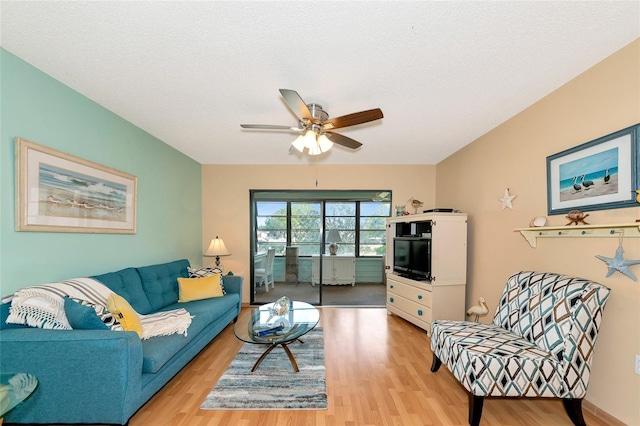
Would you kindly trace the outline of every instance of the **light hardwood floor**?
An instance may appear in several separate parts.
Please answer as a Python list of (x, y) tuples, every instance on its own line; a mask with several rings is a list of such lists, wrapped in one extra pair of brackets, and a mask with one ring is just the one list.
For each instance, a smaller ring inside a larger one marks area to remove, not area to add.
[[(345, 425), (352, 426), (375, 425), (467, 425), (468, 394), (444, 366), (436, 373), (430, 373), (431, 355), (429, 338), (424, 331), (395, 316), (388, 316), (384, 308), (320, 308), (321, 314), (320, 326), (324, 327), (328, 409), (315, 411), (203, 411), (199, 406), (225, 370), (241, 346), (230, 325), (156, 395), (131, 418), (129, 426), (166, 425), (266, 425)], [(480, 425), (571, 425), (560, 400), (522, 398), (486, 399)], [(589, 426), (599, 426), (607, 424), (585, 411), (585, 420)], [(250, 308), (244, 307), (241, 315), (246, 315)]]

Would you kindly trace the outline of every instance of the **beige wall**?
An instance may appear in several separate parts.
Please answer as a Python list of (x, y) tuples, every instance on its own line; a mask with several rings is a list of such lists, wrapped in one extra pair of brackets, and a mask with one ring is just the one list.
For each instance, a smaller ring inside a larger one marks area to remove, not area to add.
[[(592, 279), (611, 288), (612, 292), (606, 307), (592, 367), (592, 375), (586, 400), (629, 425), (640, 425), (640, 376), (633, 374), (634, 354), (640, 354), (640, 284), (618, 273), (606, 279), (607, 267), (595, 255), (614, 256), (618, 243), (618, 238), (592, 239), (539, 239), (537, 248), (531, 248), (514, 228), (527, 227), (530, 219), (538, 215), (547, 216), (546, 193), (546, 157), (556, 153), (640, 122), (640, 39), (629, 45), (437, 165), (436, 201), (438, 205), (458, 208), (469, 214), (469, 257), (467, 306), (476, 303), (479, 296), (485, 296), (493, 313), (507, 276), (514, 272), (529, 269), (564, 273)], [(640, 207), (592, 212), (587, 221), (593, 224), (630, 223), (640, 218)], [(640, 259), (640, 239), (624, 239), (625, 259)], [(514, 196), (514, 209), (501, 210), (500, 198), (507, 187)], [(563, 225), (567, 222), (563, 215), (548, 217), (551, 225)], [(640, 278), (640, 265), (629, 267)], [(493, 319), (488, 315), (483, 322)]]
[[(250, 231), (249, 190), (277, 189), (324, 190), (330, 189), (349, 190), (357, 189), (392, 190), (392, 206), (406, 203), (409, 198), (413, 197), (424, 202), (423, 209), (435, 207), (435, 165), (325, 165), (319, 164), (315, 165), (297, 166), (269, 165), (203, 165), (203, 252), (207, 248), (211, 238), (217, 235), (222, 238), (232, 255), (221, 259), (226, 271), (232, 270), (235, 274), (245, 276), (243, 298), (243, 302), (249, 303)], [(204, 265), (213, 264), (213, 258), (203, 258)], [(284, 139), (282, 149), (286, 155), (287, 145)]]

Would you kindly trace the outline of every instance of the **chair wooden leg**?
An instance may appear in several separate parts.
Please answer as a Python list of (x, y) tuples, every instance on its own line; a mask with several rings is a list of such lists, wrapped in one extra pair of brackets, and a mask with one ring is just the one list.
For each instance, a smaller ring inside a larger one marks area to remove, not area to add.
[(569, 417), (575, 426), (586, 426), (585, 420), (584, 420), (582, 412), (582, 398), (575, 399), (573, 398), (563, 398), (563, 403), (566, 411)]
[(472, 394), (469, 394), (469, 417), (468, 421), (471, 426), (478, 426), (480, 423), (480, 419), (482, 414), (484, 398), (483, 396), (476, 396)]
[(441, 365), (442, 364), (440, 359), (434, 354), (433, 355), (433, 359), (431, 369), (432, 372), (437, 372)]

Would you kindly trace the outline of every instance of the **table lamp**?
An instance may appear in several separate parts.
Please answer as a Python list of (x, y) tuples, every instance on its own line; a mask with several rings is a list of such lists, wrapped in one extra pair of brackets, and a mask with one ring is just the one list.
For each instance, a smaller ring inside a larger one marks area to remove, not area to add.
[(220, 256), (226, 256), (231, 254), (226, 247), (223, 240), (218, 238), (216, 235), (215, 239), (212, 239), (210, 244), (207, 250), (205, 251), (204, 256), (216, 256), (216, 267), (220, 268)]
[(327, 239), (328, 242), (330, 243), (329, 246), (330, 255), (336, 255), (338, 250), (338, 242), (342, 242), (341, 239), (339, 232), (335, 229), (331, 229), (328, 234)]

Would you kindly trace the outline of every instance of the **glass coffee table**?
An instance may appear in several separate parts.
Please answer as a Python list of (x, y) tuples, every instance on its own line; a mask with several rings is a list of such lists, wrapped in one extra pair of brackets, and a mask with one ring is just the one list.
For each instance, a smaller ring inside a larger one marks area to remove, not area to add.
[(275, 303), (266, 304), (252, 310), (249, 316), (241, 316), (234, 326), (234, 334), (240, 340), (248, 343), (268, 345), (268, 347), (255, 363), (251, 371), (255, 371), (263, 360), (275, 347), (281, 346), (287, 354), (295, 372), (299, 372), (296, 360), (288, 347), (290, 343), (297, 341), (303, 343), (299, 338), (313, 329), (319, 321), (319, 311), (313, 306), (307, 303), (298, 301), (291, 301), (289, 307), (288, 312), (280, 316), (273, 316), (270, 310)]
[(17, 373), (13, 374), (3, 373), (0, 376), (0, 426), (5, 416), (14, 408), (26, 400), (31, 396), (38, 386), (38, 381), (35, 376), (25, 373)]

